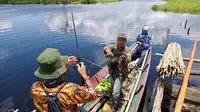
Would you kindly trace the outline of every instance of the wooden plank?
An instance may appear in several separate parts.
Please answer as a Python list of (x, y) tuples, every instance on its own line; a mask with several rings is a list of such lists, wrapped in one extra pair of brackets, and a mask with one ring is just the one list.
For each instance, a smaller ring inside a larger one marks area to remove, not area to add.
[(157, 86), (156, 93), (153, 104), (152, 107), (153, 105), (152, 109), (152, 112), (161, 112), (161, 106), (163, 98), (164, 88), (164, 82), (161, 80), (159, 80), (157, 84), (159, 84)]
[(87, 107), (84, 109), (89, 112), (94, 106), (102, 100), (105, 96), (105, 94), (102, 95), (102, 96), (98, 98), (91, 104)]
[[(191, 70), (190, 75), (196, 76), (200, 76), (200, 70)], [(182, 73), (181, 75), (183, 75)]]
[[(199, 97), (200, 93), (200, 88), (188, 87), (187, 86), (186, 96), (183, 104), (182, 111), (185, 112), (198, 112), (200, 109)], [(175, 103), (175, 102), (177, 99), (178, 94), (180, 87), (179, 85), (171, 84), (165, 84), (164, 95), (162, 104), (162, 108), (161, 106), (163, 112), (170, 110), (168, 109), (173, 110)]]
[(100, 107), (106, 100), (104, 97), (102, 100), (97, 103), (95, 107), (90, 111), (92, 112), (97, 112), (97, 111)]
[(200, 76), (200, 70), (191, 70), (190, 75), (196, 75)]
[[(175, 99), (171, 97), (170, 98), (168, 97), (164, 97), (162, 104), (162, 108), (161, 106), (162, 112), (170, 112), (168, 111), (173, 112), (174, 110), (174, 104), (176, 100), (176, 97)], [(200, 105), (195, 105), (190, 103), (184, 102), (182, 109), (182, 112), (199, 112), (200, 108)]]
[[(186, 93), (185, 100), (186, 98), (188, 102), (189, 101), (196, 102), (200, 104), (200, 88), (196, 88), (192, 87), (194, 88), (188, 87), (187, 86)], [(177, 97), (180, 89), (180, 86), (175, 84), (166, 84), (164, 85), (165, 91), (164, 89), (165, 93), (165, 96), (168, 96)]]
[[(184, 62), (185, 61), (189, 61), (191, 59), (189, 58), (183, 57)], [(200, 59), (194, 59), (193, 62), (200, 63)], [(163, 54), (159, 53), (155, 53), (156, 56), (163, 56)]]

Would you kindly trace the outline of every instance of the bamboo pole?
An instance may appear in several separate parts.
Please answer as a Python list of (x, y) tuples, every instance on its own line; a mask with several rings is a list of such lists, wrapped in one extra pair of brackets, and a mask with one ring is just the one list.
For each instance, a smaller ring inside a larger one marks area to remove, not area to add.
[[(184, 62), (185, 61), (189, 61), (191, 59), (189, 58), (183, 57)], [(193, 62), (200, 63), (200, 59), (194, 59)], [(163, 56), (163, 54), (159, 53), (155, 53), (156, 56)]]
[(190, 71), (192, 67), (193, 62), (196, 49), (196, 47), (197, 43), (200, 38), (198, 37), (197, 37), (193, 47), (192, 52), (190, 58), (190, 62), (189, 60), (188, 66), (186, 70), (186, 73), (185, 73), (181, 88), (181, 90), (180, 90), (178, 98), (176, 103), (175, 110), (174, 112), (181, 112), (182, 106), (184, 101), (185, 93), (186, 95), (186, 90), (188, 83)]

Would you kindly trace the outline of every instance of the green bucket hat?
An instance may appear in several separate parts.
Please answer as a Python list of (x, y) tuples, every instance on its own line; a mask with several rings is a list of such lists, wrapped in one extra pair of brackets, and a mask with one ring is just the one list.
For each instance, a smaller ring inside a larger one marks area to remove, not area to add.
[(66, 72), (67, 69), (66, 66), (68, 59), (68, 57), (66, 56), (61, 56), (58, 50), (53, 48), (48, 48), (44, 50), (37, 58), (37, 62), (39, 63), (39, 67), (34, 73), (36, 76), (42, 79), (55, 79), (57, 78), (65, 72)]

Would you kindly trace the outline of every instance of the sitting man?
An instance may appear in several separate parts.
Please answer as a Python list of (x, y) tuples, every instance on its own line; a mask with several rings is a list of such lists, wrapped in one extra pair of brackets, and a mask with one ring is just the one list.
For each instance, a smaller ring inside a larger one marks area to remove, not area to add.
[(66, 71), (70, 64), (76, 64), (77, 61), (75, 56), (61, 56), (58, 50), (53, 48), (47, 48), (46, 50), (41, 53), (37, 60), (40, 66), (35, 72), (34, 74), (38, 77), (44, 81), (38, 81), (33, 84), (31, 90), (34, 104), (39, 111), (42, 112), (78, 112), (79, 110), (77, 103), (78, 104), (88, 102), (93, 100), (97, 98), (96, 94), (89, 80), (89, 76), (87, 76), (86, 72), (86, 68), (84, 64), (81, 62), (81, 66), (77, 63), (78, 70), (80, 74), (83, 78), (84, 79), (87, 86), (88, 87), (82, 86), (80, 86), (74, 83), (64, 81), (64, 76), (66, 75)]
[(131, 60), (133, 61), (137, 59), (138, 57), (139, 59), (140, 60), (136, 63), (134, 63), (135, 65), (133, 66), (141, 67), (143, 61), (145, 56), (146, 52), (151, 45), (152, 45), (151, 42), (151, 41), (153, 37), (152, 35), (148, 34), (149, 30), (149, 27), (146, 25), (145, 24), (142, 28), (142, 33), (137, 36), (137, 41), (138, 47), (137, 45), (136, 49), (133, 50), (132, 54), (132, 58)]
[(119, 102), (121, 97), (124, 97), (125, 94), (123, 93), (122, 88), (122, 82), (127, 76), (128, 75), (127, 68), (128, 63), (131, 61), (131, 50), (124, 44), (127, 42), (127, 38), (126, 34), (122, 33), (120, 33), (117, 38), (117, 44), (108, 45), (104, 47), (104, 52), (106, 55), (106, 57), (112, 58), (116, 57), (120, 59), (121, 59), (121, 63), (116, 62), (121, 65), (117, 66), (119, 65), (114, 65), (110, 63), (108, 66), (109, 67), (109, 71), (111, 78), (111, 85), (113, 89), (111, 90), (113, 90), (112, 94), (113, 98), (112, 106), (112, 110), (115, 111), (117, 110)]

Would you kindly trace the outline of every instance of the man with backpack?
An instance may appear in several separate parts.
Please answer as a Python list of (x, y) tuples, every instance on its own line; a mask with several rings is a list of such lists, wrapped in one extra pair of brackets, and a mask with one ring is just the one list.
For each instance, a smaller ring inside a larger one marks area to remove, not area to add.
[(77, 112), (79, 111), (78, 104), (88, 102), (93, 100), (97, 98), (96, 94), (89, 80), (89, 75), (88, 77), (86, 73), (86, 69), (85, 64), (81, 62), (81, 65), (77, 64), (78, 70), (81, 75), (83, 78), (87, 86), (80, 86), (74, 83), (64, 81), (64, 76), (66, 75), (66, 71), (70, 64), (76, 64), (77, 61), (75, 56), (61, 56), (58, 50), (53, 48), (47, 48), (47, 49), (43, 51), (37, 59), (38, 62), (40, 67), (33, 73), (38, 77), (44, 81), (39, 81), (34, 83), (32, 86), (31, 90), (34, 104), (39, 111), (44, 112)]

